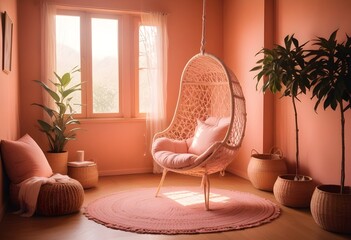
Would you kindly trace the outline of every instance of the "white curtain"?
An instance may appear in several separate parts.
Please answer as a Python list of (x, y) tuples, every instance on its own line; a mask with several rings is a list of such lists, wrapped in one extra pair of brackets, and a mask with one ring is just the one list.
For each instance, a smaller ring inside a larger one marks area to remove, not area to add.
[[(146, 13), (141, 15), (141, 22), (142, 26), (150, 26), (155, 31), (144, 31), (144, 41), (147, 63), (147, 68), (148, 84), (150, 96), (150, 104), (146, 122), (147, 126), (147, 134), (146, 138), (147, 144), (147, 150), (151, 149), (152, 140), (155, 133), (162, 130), (166, 127), (166, 112), (167, 90), (167, 57), (168, 41), (166, 27), (166, 15), (161, 13)], [(163, 171), (154, 161), (154, 166), (153, 170), (155, 174)]]
[[(55, 56), (55, 35), (56, 37), (55, 30), (55, 26), (56, 10), (54, 5), (49, 3), (46, 1), (42, 1), (41, 4), (41, 80), (49, 86), (53, 84), (48, 80), (54, 80), (54, 73), (56, 64), (55, 61), (56, 57)], [(43, 104), (49, 106), (53, 106), (54, 103), (51, 97), (43, 90)], [(44, 111), (44, 119), (47, 119), (47, 115)]]

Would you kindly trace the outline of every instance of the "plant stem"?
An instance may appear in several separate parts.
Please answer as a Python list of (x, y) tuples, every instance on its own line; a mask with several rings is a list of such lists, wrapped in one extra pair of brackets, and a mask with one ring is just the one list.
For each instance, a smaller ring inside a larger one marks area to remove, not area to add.
[(296, 143), (296, 157), (295, 155), (296, 161), (296, 166), (295, 175), (295, 179), (299, 179), (299, 133), (298, 123), (297, 114), (297, 110), (295, 101), (295, 97), (294, 96), (290, 96), (292, 97), (292, 101), (294, 110), (295, 122), (295, 129), (296, 139), (295, 137)]
[(341, 169), (341, 183), (340, 194), (343, 194), (344, 192), (345, 173), (345, 121), (343, 104), (342, 99), (339, 103), (340, 107), (341, 117), (341, 130), (342, 152)]

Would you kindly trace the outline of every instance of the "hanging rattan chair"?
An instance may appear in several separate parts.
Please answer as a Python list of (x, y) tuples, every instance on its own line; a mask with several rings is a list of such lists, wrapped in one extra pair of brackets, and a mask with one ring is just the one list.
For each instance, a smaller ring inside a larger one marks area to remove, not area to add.
[[(210, 183), (208, 175), (219, 172), (224, 172), (227, 166), (234, 160), (242, 141), (244, 135), (246, 122), (246, 115), (245, 100), (239, 82), (233, 72), (224, 65), (221, 60), (211, 54), (205, 53), (202, 45), (201, 53), (194, 56), (190, 59), (183, 70), (177, 105), (173, 118), (168, 128), (161, 132), (155, 134), (152, 146), (152, 154), (154, 159), (164, 170), (156, 195), (157, 196), (163, 183), (168, 171), (194, 176), (202, 177), (202, 184), (204, 188), (205, 208), (209, 210), (209, 205)], [(199, 124), (209, 128), (211, 132), (214, 128), (220, 129), (221, 133), (217, 133), (213, 139), (201, 139), (202, 136), (194, 136), (199, 130)], [(210, 141), (207, 147), (200, 152), (189, 151), (196, 138), (200, 140)]]

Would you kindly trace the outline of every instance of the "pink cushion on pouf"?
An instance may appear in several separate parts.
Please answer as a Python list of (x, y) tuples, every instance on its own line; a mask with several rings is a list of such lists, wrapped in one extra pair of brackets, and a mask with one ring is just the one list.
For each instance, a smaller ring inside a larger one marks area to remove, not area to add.
[(16, 141), (6, 140), (1, 140), (1, 156), (8, 176), (12, 183), (16, 184), (21, 182), (31, 177), (37, 176), (38, 177), (50, 177), (53, 173), (51, 168), (43, 152), (34, 140), (27, 134)]

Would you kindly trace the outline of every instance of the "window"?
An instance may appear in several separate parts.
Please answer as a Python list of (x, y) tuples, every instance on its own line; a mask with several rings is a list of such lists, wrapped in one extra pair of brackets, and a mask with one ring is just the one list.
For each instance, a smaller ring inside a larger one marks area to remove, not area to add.
[[(80, 66), (81, 59), (80, 52), (80, 18), (77, 16), (57, 16), (56, 19), (56, 72), (60, 75), (71, 70), (74, 66)], [(74, 92), (74, 102), (75, 110), (78, 114), (82, 114), (81, 103), (81, 92)], [(74, 79), (71, 84), (76, 84), (80, 82), (80, 76), (79, 72), (76, 72), (73, 79)]]
[(75, 66), (80, 66), (81, 71), (75, 74), (72, 84), (76, 84), (82, 81), (82, 91), (77, 93), (74, 97), (73, 101), (77, 107), (76, 109), (77, 117), (88, 118), (111, 117), (122, 117), (129, 118), (145, 116), (147, 109), (150, 93), (147, 86), (147, 80), (145, 69), (151, 66), (146, 65), (143, 33), (151, 33), (152, 27), (147, 27), (139, 26), (140, 17), (136, 15), (126, 14), (103, 14), (100, 12), (86, 12), (65, 10), (59, 11), (56, 17), (56, 72), (61, 73), (69, 71)]
[(119, 64), (118, 51), (119, 53), (118, 44), (118, 19), (112, 19), (92, 18), (91, 24), (92, 50), (92, 81), (93, 103), (93, 113), (119, 113)]
[[(157, 28), (153, 26), (142, 26), (142, 24), (139, 28), (139, 76), (138, 80), (139, 80), (138, 84), (139, 88), (139, 112), (144, 113), (148, 112), (148, 108), (149, 104), (148, 104), (150, 97), (150, 89), (147, 87), (151, 85), (148, 82), (149, 78), (148, 78), (147, 74), (154, 74), (156, 62), (153, 60), (157, 59), (154, 57), (148, 60), (147, 59), (146, 48), (154, 48), (156, 44), (156, 40)], [(152, 71), (148, 71), (149, 68)]]

